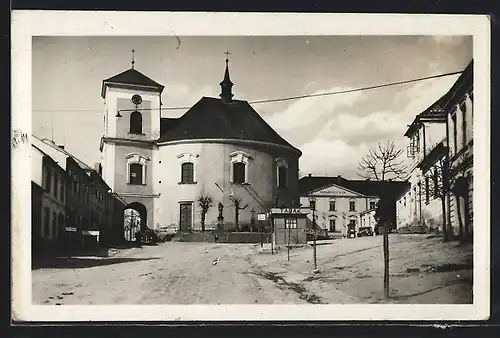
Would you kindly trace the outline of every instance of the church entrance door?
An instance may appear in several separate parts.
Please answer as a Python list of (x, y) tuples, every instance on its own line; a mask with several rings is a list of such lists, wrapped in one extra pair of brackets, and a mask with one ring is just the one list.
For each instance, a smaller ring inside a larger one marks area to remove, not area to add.
[(180, 231), (183, 232), (188, 232), (192, 227), (192, 202), (186, 202), (184, 203), (180, 203)]

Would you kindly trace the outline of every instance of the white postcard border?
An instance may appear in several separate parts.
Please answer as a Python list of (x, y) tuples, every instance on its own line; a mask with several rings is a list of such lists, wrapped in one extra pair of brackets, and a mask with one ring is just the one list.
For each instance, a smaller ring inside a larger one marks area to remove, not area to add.
[(29, 321), (115, 321), (266, 320), (477, 320), (489, 317), (490, 289), (490, 55), (490, 23), (487, 15), (341, 14), (226, 13), (148, 12), (18, 11), (12, 11), (12, 128), (31, 135), (31, 98), (32, 36), (122, 36), (253, 35), (473, 35), (474, 61), (474, 189), (474, 303), (470, 305), (398, 305), (381, 304), (337, 305), (142, 305), (68, 306), (32, 305), (31, 268), (31, 221), (30, 144), (24, 144), (12, 150), (12, 306), (14, 319)]

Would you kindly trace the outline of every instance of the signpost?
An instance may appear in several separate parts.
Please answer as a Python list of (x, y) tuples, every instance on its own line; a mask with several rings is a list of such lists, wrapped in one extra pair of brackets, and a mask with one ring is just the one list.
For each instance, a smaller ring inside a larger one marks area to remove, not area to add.
[(264, 213), (259, 213), (258, 216), (258, 220), (261, 221), (265, 221), (266, 219), (266, 214)]
[(65, 227), (65, 231), (70, 232), (77, 232), (77, 228), (75, 227)]
[[(317, 236), (316, 233), (313, 236), (313, 246), (314, 270), (317, 270), (317, 260), (316, 241)], [(315, 221), (315, 211), (316, 201), (313, 197), (309, 199), (310, 203), (310, 206), (312, 210), (313, 226), (313, 230), (316, 230)]]

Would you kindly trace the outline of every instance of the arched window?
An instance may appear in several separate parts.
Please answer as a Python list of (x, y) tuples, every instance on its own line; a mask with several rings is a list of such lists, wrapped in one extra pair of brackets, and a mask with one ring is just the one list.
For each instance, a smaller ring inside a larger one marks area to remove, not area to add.
[(233, 183), (240, 184), (246, 183), (245, 182), (245, 163), (240, 162), (237, 162), (233, 163)]
[(143, 165), (139, 163), (133, 163), (129, 164), (129, 183), (135, 185), (142, 185), (143, 183)]
[(146, 185), (146, 167), (147, 163), (150, 159), (138, 153), (132, 153), (125, 156), (127, 166), (127, 170), (128, 184), (139, 185)]
[(181, 183), (184, 184), (193, 184), (194, 182), (194, 164), (191, 162), (186, 162), (181, 164)]
[(250, 155), (244, 152), (240, 151), (236, 151), (229, 154), (230, 158), (230, 172), (231, 182), (237, 184), (249, 184), (249, 177), (248, 168), (250, 163), (250, 159), (251, 159)]
[(130, 118), (130, 133), (135, 134), (142, 134), (142, 116), (140, 112), (136, 111), (135, 111), (131, 113)]
[(277, 184), (278, 188), (287, 188), (288, 182), (288, 165), (285, 159), (283, 158), (278, 158), (276, 159), (277, 171)]

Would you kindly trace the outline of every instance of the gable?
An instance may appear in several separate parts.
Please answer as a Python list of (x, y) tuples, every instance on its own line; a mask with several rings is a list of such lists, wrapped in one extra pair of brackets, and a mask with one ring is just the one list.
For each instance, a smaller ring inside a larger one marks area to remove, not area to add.
[(331, 185), (326, 187), (322, 188), (312, 192), (311, 195), (316, 196), (340, 197), (352, 196), (359, 197), (364, 197), (364, 195), (334, 184)]

